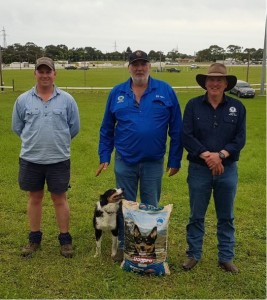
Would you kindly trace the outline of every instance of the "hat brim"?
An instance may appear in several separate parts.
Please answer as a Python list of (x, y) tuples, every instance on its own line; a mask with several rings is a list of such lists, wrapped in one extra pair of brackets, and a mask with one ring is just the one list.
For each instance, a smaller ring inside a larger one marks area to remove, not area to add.
[(151, 62), (147, 59), (143, 58), (135, 58), (137, 59), (133, 59), (133, 60), (129, 62), (129, 65), (136, 61), (140, 60), (148, 62)]
[(36, 70), (41, 66), (43, 65), (49, 67), (50, 69), (55, 71), (54, 67), (47, 63), (39, 63), (41, 64), (36, 64), (35, 69)]
[(203, 74), (197, 74), (196, 76), (196, 80), (199, 85), (204, 89), (206, 90), (206, 86), (205, 85), (207, 77), (225, 77), (227, 81), (228, 84), (226, 88), (225, 87), (225, 91), (229, 91), (230, 90), (235, 86), (237, 81), (237, 77), (233, 75), (223, 75), (220, 73), (217, 74), (213, 73), (215, 74), (210, 75), (212, 74), (207, 75)]

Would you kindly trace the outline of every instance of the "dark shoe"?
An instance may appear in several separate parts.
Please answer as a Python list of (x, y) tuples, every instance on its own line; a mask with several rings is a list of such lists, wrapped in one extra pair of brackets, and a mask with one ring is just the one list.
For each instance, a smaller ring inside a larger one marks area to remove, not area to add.
[(36, 252), (40, 247), (40, 243), (31, 243), (31, 242), (24, 247), (23, 248), (21, 254), (21, 256), (26, 257), (31, 257), (35, 251)]
[(60, 254), (66, 258), (72, 258), (73, 256), (73, 251), (72, 244), (64, 244), (66, 245), (61, 245), (60, 252)]
[(118, 249), (116, 255), (113, 257), (111, 258), (115, 261), (113, 262), (117, 262), (121, 263), (123, 261), (124, 257), (124, 253), (123, 249)]
[(229, 262), (219, 262), (219, 267), (228, 272), (234, 273), (238, 273), (239, 271), (239, 270), (231, 261)]
[(182, 266), (185, 271), (188, 271), (194, 268), (198, 262), (198, 261), (191, 257), (189, 257), (183, 264)]

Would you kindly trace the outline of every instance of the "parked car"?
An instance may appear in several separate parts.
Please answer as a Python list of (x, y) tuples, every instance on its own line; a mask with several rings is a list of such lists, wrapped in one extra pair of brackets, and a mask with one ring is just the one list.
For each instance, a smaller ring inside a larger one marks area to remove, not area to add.
[(195, 64), (191, 64), (190, 69), (198, 69), (199, 67), (199, 66)]
[(169, 72), (181, 72), (181, 70), (176, 68), (171, 68), (166, 70)]
[(235, 87), (230, 90), (230, 94), (234, 94), (241, 98), (254, 98), (255, 94), (255, 90), (252, 88), (251, 87), (249, 83), (241, 80), (237, 80)]
[(68, 70), (75, 70), (78, 68), (75, 66), (69, 65), (71, 66), (66, 66), (65, 69)]

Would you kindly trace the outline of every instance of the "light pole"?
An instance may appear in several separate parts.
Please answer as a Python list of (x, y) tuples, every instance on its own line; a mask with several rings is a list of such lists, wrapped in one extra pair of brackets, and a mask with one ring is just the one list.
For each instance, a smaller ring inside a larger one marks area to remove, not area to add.
[(261, 80), (260, 95), (264, 95), (264, 92), (265, 88), (264, 88), (266, 80), (266, 44), (267, 42), (266, 37), (266, 33), (267, 19), (266, 17), (265, 26), (264, 39), (263, 56), (262, 65)]
[(86, 49), (84, 52), (84, 86), (86, 86), (86, 65), (85, 56), (87, 53)]
[(249, 82), (249, 72), (250, 58), (250, 51), (248, 48), (248, 59), (247, 70), (246, 81)]

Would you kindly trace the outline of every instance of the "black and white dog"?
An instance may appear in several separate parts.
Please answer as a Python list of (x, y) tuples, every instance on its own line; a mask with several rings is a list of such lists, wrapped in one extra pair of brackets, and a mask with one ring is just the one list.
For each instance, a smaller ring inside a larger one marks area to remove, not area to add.
[(111, 231), (112, 235), (112, 251), (111, 256), (114, 257), (117, 251), (118, 237), (118, 229), (117, 218), (118, 212), (120, 208), (122, 200), (124, 197), (122, 188), (113, 188), (115, 189), (110, 189), (106, 191), (103, 195), (100, 195), (100, 199), (97, 203), (94, 213), (93, 221), (93, 225), (95, 230), (96, 246), (96, 252), (95, 257), (100, 256), (101, 254), (101, 249), (102, 231)]

